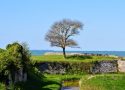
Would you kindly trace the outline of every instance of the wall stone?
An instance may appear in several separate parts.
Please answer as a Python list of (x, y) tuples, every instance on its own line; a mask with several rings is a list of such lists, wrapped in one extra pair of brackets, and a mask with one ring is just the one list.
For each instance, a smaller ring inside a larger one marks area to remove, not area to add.
[(121, 72), (125, 72), (125, 61), (119, 60), (118, 61), (118, 71)]
[(117, 60), (112, 60), (114, 61), (101, 61), (95, 62), (93, 67), (92, 68), (92, 73), (112, 73), (117, 72)]

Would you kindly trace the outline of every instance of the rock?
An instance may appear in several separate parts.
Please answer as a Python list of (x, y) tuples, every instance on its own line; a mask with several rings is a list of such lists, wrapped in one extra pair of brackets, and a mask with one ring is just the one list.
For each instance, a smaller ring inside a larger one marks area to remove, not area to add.
[(119, 60), (118, 61), (118, 71), (121, 72), (125, 72), (125, 61)]

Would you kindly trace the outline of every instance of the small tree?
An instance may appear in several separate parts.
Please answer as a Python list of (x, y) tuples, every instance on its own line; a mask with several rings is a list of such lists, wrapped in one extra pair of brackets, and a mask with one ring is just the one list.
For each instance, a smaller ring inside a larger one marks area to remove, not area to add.
[(50, 42), (51, 46), (61, 47), (63, 50), (63, 54), (65, 59), (66, 57), (65, 48), (68, 47), (78, 46), (77, 45), (77, 44), (71, 37), (75, 35), (78, 35), (79, 34), (79, 30), (82, 29), (83, 25), (82, 23), (78, 21), (74, 21), (66, 19), (63, 20), (58, 22), (56, 22), (54, 23), (47, 34), (46, 33), (45, 39)]

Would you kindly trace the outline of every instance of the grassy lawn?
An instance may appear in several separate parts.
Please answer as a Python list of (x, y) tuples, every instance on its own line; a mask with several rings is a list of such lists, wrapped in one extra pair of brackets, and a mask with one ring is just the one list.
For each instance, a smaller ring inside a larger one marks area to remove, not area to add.
[[(55, 83), (48, 84), (47, 86), (47, 83), (45, 87), (44, 85), (44, 90), (56, 90), (60, 90), (60, 89), (62, 86), (62, 81), (69, 80), (81, 80), (79, 79), (83, 76), (81, 75), (51, 75), (45, 74), (47, 75), (43, 75), (45, 76), (47, 80), (57, 82), (57, 83), (53, 84)], [(45, 89), (45, 88), (46, 88), (47, 89)]]
[(81, 80), (81, 90), (125, 90), (125, 74), (105, 74), (107, 75), (102, 75), (88, 76), (90, 75), (84, 76)]
[(34, 90), (59, 90), (61, 86), (61, 79), (58, 77), (52, 76), (54, 77), (48, 76), (44, 76), (40, 77), (36, 77), (39, 79), (33, 79), (33, 78), (27, 81), (27, 83), (25, 85), (25, 89), (23, 90), (29, 90), (27, 89)]
[(59, 76), (44, 75), (40, 72), (39, 72), (37, 68), (34, 68), (33, 70), (29, 72), (28, 80), (26, 82), (22, 83), (22, 82), (17, 84), (16, 87), (17, 85), (17, 89), (15, 90), (59, 90), (61, 87), (61, 78), (57, 77)]
[(96, 61), (109, 60), (114, 60), (118, 58), (116, 57), (102, 56), (67, 56), (66, 60), (63, 56), (64, 55), (42, 55), (40, 56), (32, 56), (32, 61), (35, 62), (44, 62), (44, 61), (48, 62), (52, 62), (56, 61), (63, 62), (63, 61), (68, 62), (91, 62)]
[[(125, 90), (125, 74), (109, 74), (87, 75), (54, 75), (44, 74), (46, 75), (39, 77), (41, 76), (35, 76), (31, 78), (25, 83), (23, 83), (21, 87), (23, 88), (19, 89), (20, 90), (60, 90), (60, 89), (62, 85), (62, 81), (71, 81), (69, 80), (74, 81), (72, 80), (76, 81), (76, 80), (78, 81), (81, 77), (81, 89), (79, 90)], [(70, 86), (78, 84), (78, 82), (75, 83), (77, 84), (70, 82), (66, 82), (64, 86)], [(0, 84), (0, 90), (5, 90), (4, 85), (2, 84)]]
[(52, 80), (54, 78), (62, 80), (60, 81), (69, 80), (80, 80), (78, 79), (82, 78), (83, 75), (73, 74), (75, 75), (71, 74), (73, 75), (56, 75), (46, 74), (43, 76), (47, 77), (47, 78)]
[(22, 86), (20, 87), (24, 88), (20, 90), (60, 90), (60, 89), (62, 86), (62, 81), (65, 80), (70, 80), (79, 79), (79, 81), (82, 76), (83, 75), (46, 75), (48, 74), (45, 75), (40, 77), (36, 76), (38, 77), (35, 76), (29, 79), (26, 83), (22, 84)]

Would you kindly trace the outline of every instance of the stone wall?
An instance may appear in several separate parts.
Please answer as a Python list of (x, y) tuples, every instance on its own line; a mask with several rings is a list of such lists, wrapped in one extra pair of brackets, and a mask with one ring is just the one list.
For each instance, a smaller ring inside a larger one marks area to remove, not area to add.
[(89, 63), (75, 62), (42, 62), (44, 63), (40, 63), (37, 65), (40, 71), (44, 73), (53, 74), (70, 74), (85, 73), (89, 73), (90, 71), (91, 64)]
[(78, 62), (80, 63), (73, 62), (75, 63), (67, 62), (45, 62), (37, 64), (37, 65), (41, 72), (42, 71), (43, 73), (54, 74), (64, 74), (71, 73), (69, 74), (78, 73), (114, 73), (121, 72), (125, 72), (125, 61), (117, 60), (108, 61), (104, 60), (105, 61), (97, 61), (92, 63), (88, 63)]
[(66, 72), (66, 68), (64, 67), (67, 67), (67, 64), (63, 65), (65, 64), (53, 63), (46, 62), (44, 63), (39, 64), (39, 67), (40, 71), (44, 72), (43, 73), (56, 74), (64, 74)]
[(93, 67), (92, 68), (92, 73), (113, 73), (118, 71), (117, 68), (117, 60), (112, 60), (114, 61), (105, 61), (95, 62)]

